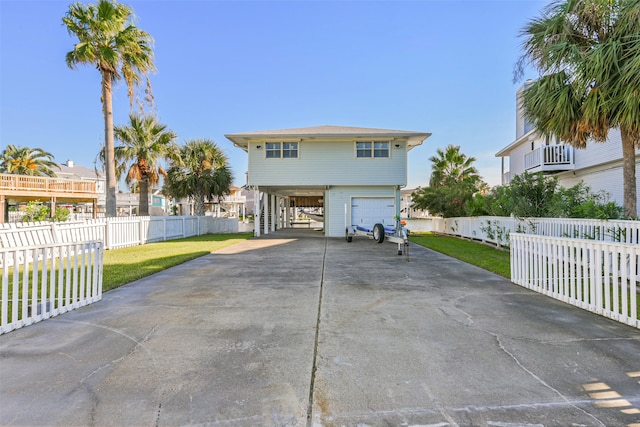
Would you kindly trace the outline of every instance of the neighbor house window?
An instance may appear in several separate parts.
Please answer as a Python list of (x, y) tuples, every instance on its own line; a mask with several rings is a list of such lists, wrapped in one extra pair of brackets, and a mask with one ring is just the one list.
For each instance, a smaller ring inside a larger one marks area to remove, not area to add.
[(356, 158), (389, 158), (389, 141), (373, 141), (371, 142), (356, 142)]
[(277, 142), (279, 143), (266, 143), (266, 158), (281, 158), (281, 143)]
[(266, 143), (266, 158), (298, 158), (298, 142), (275, 142), (273, 143)]

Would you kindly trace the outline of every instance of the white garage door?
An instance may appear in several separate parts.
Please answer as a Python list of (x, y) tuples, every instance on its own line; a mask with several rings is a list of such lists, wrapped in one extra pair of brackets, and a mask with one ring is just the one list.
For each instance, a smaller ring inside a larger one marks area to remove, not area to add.
[(393, 198), (353, 198), (351, 207), (352, 217), (352, 225), (370, 229), (377, 223), (381, 223), (387, 227), (395, 227), (395, 207)]

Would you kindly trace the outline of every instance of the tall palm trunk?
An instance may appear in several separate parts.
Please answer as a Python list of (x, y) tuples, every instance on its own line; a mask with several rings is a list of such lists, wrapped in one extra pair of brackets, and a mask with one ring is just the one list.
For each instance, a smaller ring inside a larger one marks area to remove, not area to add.
[(149, 174), (144, 174), (141, 178), (139, 185), (139, 203), (138, 216), (149, 216)]
[(195, 212), (194, 212), (196, 216), (204, 216), (205, 214), (205, 196), (202, 194), (198, 193), (194, 195)]
[(117, 182), (115, 168), (114, 139), (113, 111), (112, 100), (112, 77), (111, 73), (105, 70), (101, 70), (102, 78), (102, 95), (103, 111), (105, 123), (105, 162), (106, 184), (106, 217), (113, 217), (117, 216), (116, 192)]
[(623, 156), (623, 191), (624, 213), (625, 217), (632, 218), (638, 217), (637, 204), (636, 171), (636, 163), (635, 148), (638, 142), (632, 138), (631, 134), (623, 127), (621, 127), (622, 146)]

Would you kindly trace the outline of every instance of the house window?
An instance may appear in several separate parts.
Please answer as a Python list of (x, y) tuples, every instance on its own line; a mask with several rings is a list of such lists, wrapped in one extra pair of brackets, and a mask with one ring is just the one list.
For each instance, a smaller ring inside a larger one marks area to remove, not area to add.
[(388, 158), (389, 156), (389, 142), (374, 142), (374, 157), (377, 158)]
[(281, 158), (281, 143), (277, 142), (279, 143), (266, 143), (266, 158)]
[(296, 142), (291, 142), (287, 143), (283, 143), (283, 147), (282, 156), (284, 158), (298, 158), (298, 143)]
[(373, 141), (371, 142), (356, 142), (356, 158), (389, 158), (389, 141)]
[(274, 142), (272, 143), (266, 143), (266, 158), (298, 158), (298, 142)]
[(356, 157), (359, 158), (368, 158), (372, 157), (372, 153), (371, 151), (372, 147), (372, 143), (370, 142), (357, 142), (356, 145)]

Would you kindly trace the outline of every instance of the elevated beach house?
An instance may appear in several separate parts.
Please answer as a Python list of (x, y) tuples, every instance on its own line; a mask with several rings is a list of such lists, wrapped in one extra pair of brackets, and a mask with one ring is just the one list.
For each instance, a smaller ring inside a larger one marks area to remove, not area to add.
[[(568, 188), (582, 181), (595, 192), (604, 191), (619, 205), (623, 206), (623, 178), (622, 165), (623, 161), (621, 137), (619, 129), (610, 129), (607, 142), (588, 141), (585, 149), (576, 149), (567, 143), (551, 138), (547, 138), (538, 134), (532, 124), (525, 118), (521, 102), (522, 93), (531, 81), (527, 81), (517, 92), (516, 101), (516, 139), (497, 153), (496, 157), (502, 157), (502, 185), (508, 184), (513, 177), (525, 172), (534, 173), (554, 174), (558, 179), (559, 185)], [(636, 149), (636, 169), (640, 172), (640, 149)], [(636, 188), (640, 183), (640, 174), (636, 173)]]
[(254, 193), (255, 235), (266, 234), (279, 228), (290, 227), (297, 219), (298, 208), (305, 207), (322, 208), (324, 232), (326, 236), (335, 237), (345, 236), (346, 225), (380, 222), (393, 226), (396, 215), (400, 215), (401, 203), (401, 190), (407, 183), (407, 156), (411, 149), (422, 144), (431, 134), (423, 132), (338, 126), (318, 126), (314, 127), (239, 133), (224, 135), (238, 147), (248, 153), (247, 185)]

